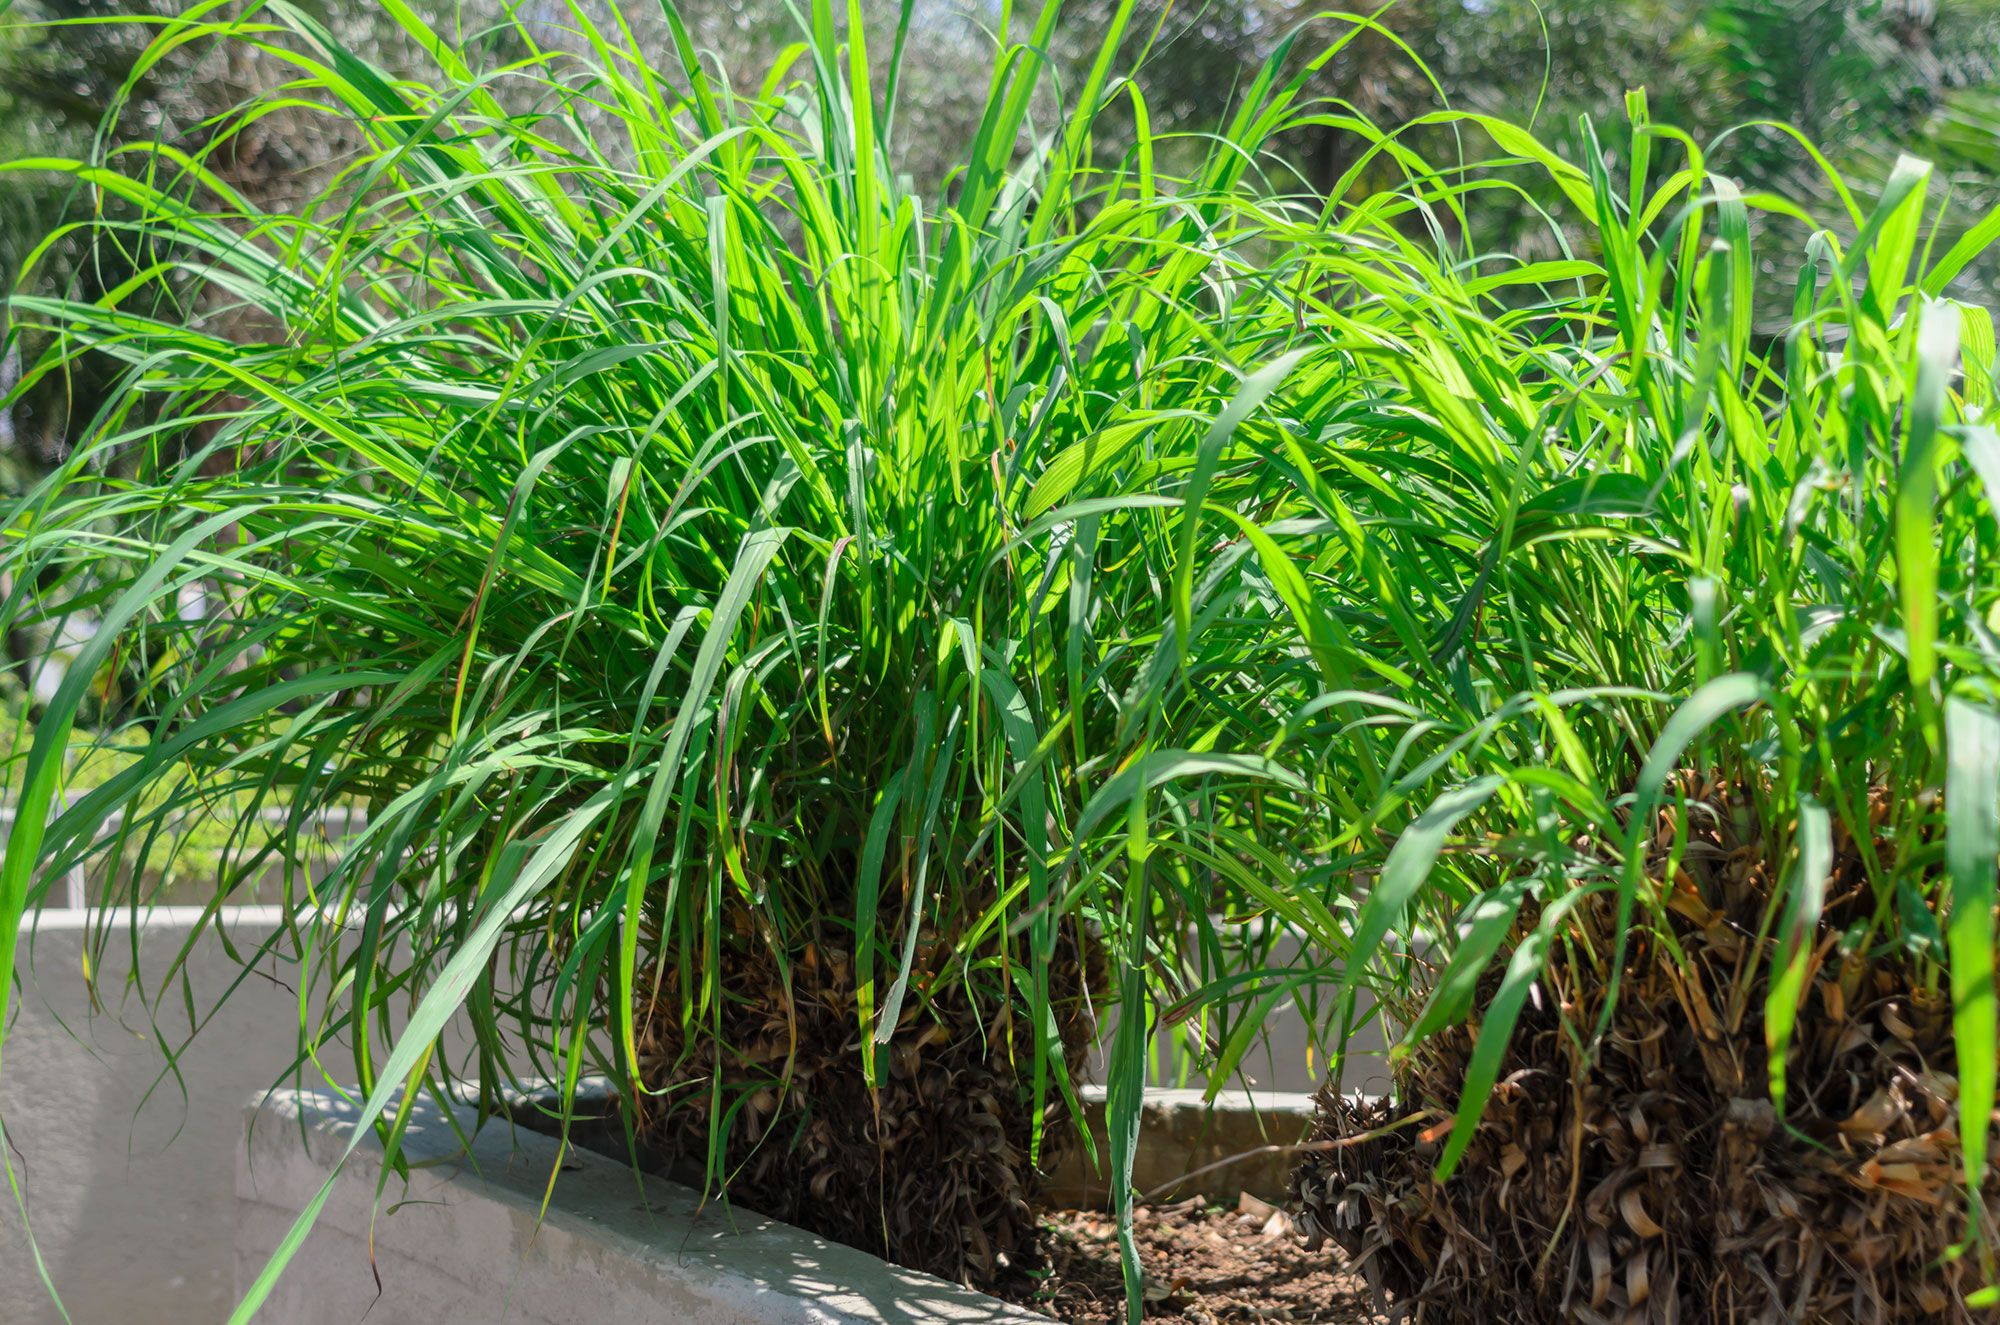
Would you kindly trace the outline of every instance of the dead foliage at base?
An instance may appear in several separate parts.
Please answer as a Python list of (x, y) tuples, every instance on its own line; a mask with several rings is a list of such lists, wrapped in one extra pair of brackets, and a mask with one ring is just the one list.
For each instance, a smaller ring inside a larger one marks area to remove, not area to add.
[[(871, 1093), (864, 1075), (857, 998), (850, 957), (829, 947), (810, 946), (783, 972), (766, 950), (742, 945), (722, 961), (720, 1020), (689, 1037), (678, 1019), (682, 1002), (672, 969), (664, 973), (641, 1020), (641, 1065), (649, 1091), (637, 1110), (641, 1143), (660, 1163), (689, 1184), (722, 1192), (731, 1202), (911, 1267), (977, 1286), (1035, 1254), (1038, 1174), (1031, 1162), (1033, 1048), (1030, 1029), (1002, 997), (974, 1006), (945, 947), (920, 957), (897, 1033), (876, 1049), (887, 1065), (882, 1088)], [(1049, 972), (1059, 1028), (1071, 1073), (1078, 1071), (1091, 1034), (1082, 946), (1066, 937)], [(1041, 1154), (1046, 1168), (1072, 1132), (1068, 1110), (1050, 1079)], [(720, 1135), (720, 1172), (704, 1173), (713, 1125)]]
[[(1778, 857), (1745, 797), (1689, 780), (1689, 845), (1667, 901), (1676, 954), (1658, 931), (1636, 930), (1611, 1025), (1592, 1055), (1584, 1046), (1602, 1008), (1616, 913), (1609, 898), (1580, 910), (1573, 943), (1560, 944), (1519, 1023), (1475, 1139), (1448, 1183), (1433, 1181), (1478, 1028), (1460, 1026), (1422, 1045), (1400, 1068), (1399, 1103), (1362, 1107), (1324, 1091), (1317, 1138), (1355, 1142), (1311, 1155), (1292, 1179), (1308, 1233), (1335, 1241), (1422, 1319), (1614, 1322), (1870, 1322), (1994, 1320), (1966, 1301), (1984, 1282), (1975, 1256), (1947, 1259), (1968, 1238), (1948, 996), (1912, 980), (1906, 962), (1841, 955), (1840, 933), (1874, 903), (1852, 843), (1835, 838), (1835, 866), (1787, 1066), (1788, 1098), (1782, 1121), (1770, 1098), (1763, 1017), (1770, 949), (1755, 942)], [(1663, 812), (1657, 878), (1676, 827)], [(1989, 1210), (1983, 1232), (1990, 1247), (2000, 1233)]]

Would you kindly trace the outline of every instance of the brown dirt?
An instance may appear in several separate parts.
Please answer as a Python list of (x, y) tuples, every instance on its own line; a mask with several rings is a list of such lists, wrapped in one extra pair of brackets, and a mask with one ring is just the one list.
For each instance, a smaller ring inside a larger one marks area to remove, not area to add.
[[(1635, 932), (1608, 1034), (1585, 1046), (1607, 997), (1601, 967), (1588, 957), (1613, 951), (1610, 903), (1573, 912), (1569, 944), (1557, 944), (1503, 1059), (1498, 1082), (1458, 1171), (1443, 1185), (1432, 1176), (1463, 1082), (1476, 1027), (1457, 1027), (1427, 1042), (1400, 1071), (1397, 1103), (1361, 1108), (1323, 1092), (1318, 1138), (1342, 1144), (1311, 1157), (1293, 1177), (1307, 1230), (1337, 1242), (1423, 1320), (1579, 1321), (1591, 1325), (1726, 1321), (1869, 1325), (1923, 1321), (1992, 1322), (1996, 1315), (1967, 1301), (1984, 1280), (1975, 1260), (1945, 1254), (1968, 1236), (1949, 1009), (1894, 956), (1841, 956), (1841, 931), (1873, 902), (1855, 846), (1836, 831), (1826, 910), (1811, 944), (1802, 1009), (1787, 1059), (1788, 1103), (1782, 1121), (1770, 1093), (1763, 1017), (1773, 941), (1756, 939), (1782, 850), (1767, 842), (1753, 807), (1738, 789), (1687, 782), (1689, 847), (1666, 887), (1666, 849), (1681, 828), (1665, 810), (1648, 866), (1665, 901), (1665, 918)], [(1989, 1209), (1983, 1236), (2000, 1235), (2000, 1222)]]
[[(1145, 1317), (1152, 1320), (1179, 1320), (1210, 1325), (1246, 1325), (1269, 1322), (1316, 1322), (1325, 1325), (1369, 1325), (1389, 1319), (1376, 1313), (1361, 1277), (1327, 1251), (1309, 1252), (1287, 1216), (1247, 1195), (1236, 1210), (1217, 1209), (1198, 1200), (1138, 1210), (1134, 1229), (1146, 1278)], [(1074, 1325), (1123, 1325), (1124, 1285), (1113, 1217), (1105, 1211), (1064, 1210), (1044, 1214), (1038, 1242), (1042, 1270), (1014, 1273), (993, 1290), (1010, 1301)]]

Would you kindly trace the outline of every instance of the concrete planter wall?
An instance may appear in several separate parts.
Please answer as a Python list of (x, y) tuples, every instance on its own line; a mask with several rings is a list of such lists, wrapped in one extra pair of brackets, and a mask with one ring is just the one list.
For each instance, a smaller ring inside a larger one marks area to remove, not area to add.
[[(175, 907), (143, 914), (136, 964), (129, 916), (47, 911), (22, 925), (22, 970), (0, 1078), (0, 1106), (35, 1241), (72, 1320), (81, 1325), (125, 1321), (209, 1325), (225, 1318), (235, 1298), (231, 1239), (234, 1158), (241, 1141), (240, 1102), (284, 1077), (296, 1054), (297, 1003), (279, 963), (264, 961), (183, 1050), (192, 1025), (171, 984), (157, 1023), (129, 991), (134, 981), (156, 997), (191, 931), (194, 913)], [(11, 1198), (0, 1198), (0, 1319), (11, 1325), (57, 1325), (63, 1319), (47, 1295)], [(198, 1011), (207, 1012), (242, 972), (212, 930), (192, 946), (181, 969)], [(280, 921), (274, 907), (229, 912), (223, 925), (243, 955), (255, 952)], [(103, 1008), (93, 1017), (83, 972), (89, 951)], [(181, 1081), (166, 1074), (165, 1044), (180, 1055)]]
[[(48, 910), (23, 925), (24, 967), (0, 1082), (0, 1104), (39, 1248), (73, 1321), (143, 1320), (185, 1325), (223, 1320), (235, 1299), (239, 1252), (233, 1241), (243, 1101), (285, 1077), (296, 1053), (297, 1011), (290, 970), (276, 961), (245, 981), (180, 1054), (187, 1094), (164, 1070), (161, 1041), (178, 1047), (191, 1030), (176, 987), (157, 1026), (126, 988), (136, 978), (154, 997), (196, 918), (193, 910), (162, 908), (142, 913), (139, 965), (133, 968), (129, 916)], [(1150, 1121), (1135, 1177), (1142, 1192), (1226, 1156), (1296, 1139), (1298, 1123), (1230, 1091), (1213, 1117), (1165, 1092), (1149, 1095)], [(0, 1314), (8, 1325), (56, 1325), (62, 1318), (50, 1302), (9, 1202), (0, 1230)], [(1200, 1192), (1230, 1203), (1238, 1191), (1277, 1196), (1292, 1157), (1267, 1153), (1173, 1188), (1173, 1196)], [(213, 931), (196, 944), (183, 968), (197, 1009), (206, 1013), (241, 972)], [(1079, 1205), (1103, 1198), (1104, 1184), (1075, 1151), (1050, 1183), (1054, 1198)], [(232, 908), (224, 924), (241, 951), (254, 951), (279, 921), (276, 908)], [(105, 1008), (93, 1018), (82, 974), (87, 937), (105, 924), (114, 932), (92, 959)], [(337, 1261), (350, 1293), (373, 1290), (365, 1250)], [(389, 1255), (404, 1211), (380, 1221), (378, 1250)], [(290, 1128), (264, 1127), (264, 1140), (299, 1149), (297, 1121)], [(623, 1193), (637, 1192), (624, 1166), (590, 1156), (590, 1164), (612, 1163)], [(384, 1301), (367, 1319), (380, 1322), (392, 1305)], [(360, 1309), (325, 1319), (358, 1321)]]
[[(342, 1172), (327, 1208), (265, 1308), (266, 1319), (305, 1325), (430, 1325), (438, 1320), (601, 1325), (604, 1321), (914, 1325), (918, 1322), (1036, 1322), (1045, 1317), (754, 1214), (702, 1202), (697, 1192), (581, 1147), (560, 1155), (557, 1140), (526, 1128), (492, 1121), (464, 1148), (477, 1116), (467, 1105), (453, 1119), (429, 1101), (416, 1108), (406, 1146), (410, 1183), (392, 1176), (378, 1200), (383, 1154), (371, 1135)], [(245, 1110), (246, 1137), (237, 1172), (236, 1250), (239, 1290), (254, 1280), (299, 1211), (326, 1179), (351, 1137), (355, 1106), (329, 1093), (286, 1091), (262, 1098)], [(1226, 1096), (1211, 1112), (1196, 1091), (1149, 1096), (1136, 1179), (1139, 1189), (1165, 1184), (1203, 1163), (1303, 1133), (1308, 1120), (1305, 1096)], [(1204, 1191), (1232, 1203), (1241, 1190), (1278, 1197), (1290, 1157), (1261, 1156), (1257, 1164), (1213, 1170), (1172, 1193)], [(1077, 1202), (1103, 1196), (1103, 1182), (1074, 1160), (1051, 1181), (1056, 1197)], [(1091, 1105), (1093, 1127), (1102, 1135), (1101, 1094)]]
[[(1326, 1054), (1314, 1048), (1314, 1035), (1297, 1003), (1288, 997), (1262, 1013), (1257, 1038), (1243, 1058), (1237, 1075), (1225, 1085), (1230, 1091), (1313, 1093), (1325, 1083)], [(1393, 1088), (1388, 1053), (1390, 1030), (1374, 1014), (1375, 1001), (1366, 987), (1356, 990), (1357, 1025), (1347, 1046), (1342, 1085), (1344, 1091), (1380, 1095)], [(1148, 1056), (1148, 1083), (1154, 1089), (1177, 1084), (1183, 1078), (1172, 1032), (1162, 1029), (1156, 1034)], [(1119, 1017), (1114, 1007), (1107, 1010), (1086, 1066), (1086, 1079), (1103, 1080), (1107, 1075), (1110, 1047)], [(1298, 934), (1285, 932), (1273, 940), (1268, 959), (1278, 970), (1310, 961)], [(1337, 969), (1319, 970), (1315, 982), (1328, 1003), (1341, 978)], [(1192, 1085), (1206, 1085), (1205, 1074), (1191, 1069)], [(1330, 1005), (1322, 1015), (1331, 1015)]]
[[(21, 980), (7, 1045), (0, 1102), (38, 1249), (74, 1321), (152, 1320), (171, 1325), (219, 1320), (227, 1314), (258, 1229), (235, 1239), (235, 1212), (255, 1208), (261, 1178), (277, 1183), (286, 1162), (317, 1163), (337, 1116), (290, 1096), (273, 1098), (257, 1143), (289, 1147), (293, 1157), (236, 1176), (242, 1148), (241, 1101), (288, 1076), (296, 1055), (297, 1009), (288, 966), (268, 959), (246, 980), (214, 929), (195, 942), (179, 968), (203, 1028), (195, 1037), (178, 986), (161, 986), (201, 913), (197, 908), (155, 907), (131, 915), (83, 910), (101, 881), (81, 867), (50, 883), (49, 908), (24, 920)], [(1190, 1103), (1199, 1092), (1153, 1092), (1135, 1181), (1143, 1192), (1232, 1154), (1295, 1140), (1302, 1129), (1297, 1104), (1231, 1091), (1214, 1114)], [(322, 1227), (306, 1256), (331, 1258), (344, 1296), (309, 1291), (313, 1314), (284, 1294), (267, 1319), (358, 1321), (374, 1299), (365, 1250)], [(29, 1245), (9, 1213), (0, 1229), (0, 1320), (34, 1325), (63, 1319), (48, 1297)], [(1296, 1010), (1285, 1006), (1267, 1020), (1268, 1041), (1245, 1067), (1256, 1085), (1308, 1090), (1317, 1084)], [(1266, 1153), (1170, 1188), (1232, 1202), (1238, 1191), (1277, 1196), (1291, 1156)], [(625, 1210), (672, 1210), (672, 1202), (642, 1205), (633, 1175), (617, 1162), (573, 1154), (558, 1190), (567, 1197), (585, 1170), (613, 1183)], [(221, 924), (241, 952), (254, 952), (282, 921), (277, 907), (226, 907)], [(1052, 1197), (1079, 1205), (1104, 1198), (1105, 1182), (1074, 1153), (1051, 1180)], [(918, 1295), (908, 1319), (935, 1319), (921, 1293), (962, 1291), (860, 1258)], [(953, 1299), (968, 1319), (1034, 1319), (984, 1299)], [(843, 1316), (815, 1294), (810, 1314), (756, 1319), (894, 1320), (895, 1312)], [(335, 842), (358, 828), (358, 817), (334, 815), (318, 827)], [(132, 991), (137, 987), (165, 1007), (157, 1024)], [(412, 1225), (401, 1211), (377, 1225), (384, 1236)], [(788, 1229), (809, 1248), (795, 1253), (813, 1261), (827, 1245)], [(450, 1053), (470, 1042), (456, 1022), (445, 1037)], [(378, 1264), (400, 1255), (393, 1241), (377, 1238)], [(273, 1231), (275, 1194), (258, 1218), (270, 1238)], [(379, 1322), (402, 1308), (384, 1300), (367, 1317)], [(165, 1071), (167, 1046), (180, 1056), (181, 1080)], [(0, 804), (0, 851), (12, 819), (12, 808)], [(551, 1143), (523, 1131), (523, 1155)], [(1356, 1044), (1356, 1060), (1372, 1062), (1380, 1046)], [(104, 1003), (93, 1016), (86, 966)], [(1087, 1102), (1096, 1134), (1103, 1139), (1101, 1106)], [(536, 1206), (547, 1178), (547, 1166), (533, 1178)], [(699, 1222), (705, 1239), (721, 1214), (712, 1211)], [(233, 984), (236, 990), (211, 1019), (207, 1014)], [(372, 1177), (361, 1209), (374, 1210)], [(335, 855), (308, 864), (322, 875)], [(317, 1147), (301, 1152), (301, 1126)], [(509, 1148), (507, 1166), (529, 1165)], [(835, 1261), (860, 1254), (832, 1247)]]
[[(1288, 1177), (1299, 1158), (1290, 1148), (1304, 1139), (1313, 1119), (1312, 1095), (1300, 1092), (1223, 1090), (1212, 1104), (1204, 1102), (1204, 1091), (1196, 1089), (1151, 1089), (1146, 1094), (1132, 1176), (1134, 1190), (1144, 1196), (1169, 1201), (1198, 1196), (1232, 1207), (1244, 1192), (1276, 1205), (1286, 1202)], [(1047, 1181), (1050, 1200), (1077, 1208), (1103, 1204), (1109, 1200), (1108, 1174), (1092, 1166), (1081, 1146), (1071, 1146)], [(1109, 1155), (1109, 1135), (1105, 1117), (1105, 1093), (1102, 1087), (1086, 1087), (1083, 1092), (1085, 1118), (1101, 1158)]]
[[(265, 1319), (294, 1325), (432, 1325), (439, 1321), (506, 1321), (513, 1325), (602, 1325), (606, 1322), (685, 1322), (703, 1325), (915, 1325), (919, 1322), (1035, 1323), (1046, 1318), (759, 1216), (701, 1204), (697, 1193), (583, 1149), (560, 1154), (556, 1140), (525, 1129), (490, 1123), (466, 1150), (442, 1110), (428, 1102), (416, 1109), (405, 1148), (412, 1172), (407, 1187), (393, 1175), (378, 1203), (383, 1154), (371, 1136), (344, 1168), (322, 1216), (263, 1311)], [(237, 1275), (246, 1288), (347, 1146), (355, 1110), (331, 1095), (284, 1092), (252, 1105), (237, 1177)], [(456, 1121), (468, 1131), (474, 1116), (468, 1107)], [(553, 1200), (541, 1212), (554, 1173)]]
[[(163, 906), (139, 912), (136, 935), (129, 912), (43, 911), (22, 924), (20, 976), (0, 1074), (0, 1107), (35, 1242), (70, 1319), (80, 1325), (130, 1321), (158, 1325), (211, 1325), (226, 1318), (236, 1299), (233, 1229), (243, 1101), (292, 1077), (298, 1053), (296, 968), (267, 954), (247, 977), (241, 968), (283, 923), (280, 909), (268, 907), (230, 907), (189, 946), (199, 909)], [(0, 1325), (61, 1325), (10, 1197), (0, 1193)], [(470, 1056), (472, 1040), (461, 1018), (443, 1036), (443, 1052), (458, 1063)], [(85, 960), (94, 973), (99, 1007), (93, 1012)], [(180, 1062), (179, 1080), (168, 1071), (169, 1048)], [(159, 1006), (156, 1020), (135, 989)], [(191, 1021), (180, 980), (201, 1024)]]

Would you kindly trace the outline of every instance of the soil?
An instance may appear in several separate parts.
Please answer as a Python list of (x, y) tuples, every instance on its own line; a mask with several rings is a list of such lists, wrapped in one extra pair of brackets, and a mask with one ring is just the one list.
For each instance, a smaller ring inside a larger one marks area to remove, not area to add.
[[(1334, 1247), (1309, 1252), (1286, 1214), (1246, 1194), (1232, 1211), (1199, 1200), (1139, 1209), (1134, 1230), (1145, 1275), (1145, 1316), (1152, 1320), (1179, 1320), (1210, 1325), (1247, 1325), (1252, 1322), (1315, 1322), (1324, 1325), (1375, 1325), (1390, 1319), (1374, 1305), (1361, 1275), (1348, 1267)], [(1113, 1216), (1102, 1210), (1064, 1210), (1044, 1213), (1037, 1242), (1044, 1268), (1009, 1275), (993, 1291), (1005, 1299), (1072, 1325), (1123, 1325), (1125, 1293)]]

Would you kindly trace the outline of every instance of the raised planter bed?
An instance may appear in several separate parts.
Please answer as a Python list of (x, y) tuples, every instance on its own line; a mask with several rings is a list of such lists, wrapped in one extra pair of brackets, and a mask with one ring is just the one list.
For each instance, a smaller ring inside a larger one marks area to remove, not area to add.
[[(428, 1100), (416, 1108), (405, 1146), (410, 1182), (392, 1176), (378, 1197), (383, 1155), (371, 1138), (355, 1151), (317, 1225), (265, 1308), (265, 1317), (292, 1325), (349, 1325), (366, 1315), (370, 1325), (490, 1319), (533, 1325), (602, 1321), (797, 1322), (1033, 1322), (1049, 1318), (749, 1212), (702, 1201), (695, 1191), (579, 1145), (561, 1154), (557, 1140), (527, 1127), (492, 1121), (464, 1147), (476, 1114), (466, 1105), (452, 1118)], [(327, 1091), (283, 1091), (250, 1105), (237, 1178), (236, 1254), (239, 1289), (251, 1281), (348, 1143), (355, 1106)], [(1304, 1131), (1303, 1098), (1227, 1096), (1211, 1114), (1191, 1092), (1165, 1092), (1149, 1101), (1137, 1186), (1144, 1191), (1200, 1166)], [(1215, 1167), (1184, 1187), (1232, 1206), (1244, 1190), (1271, 1192), (1286, 1158), (1265, 1154), (1255, 1163)], [(1056, 1200), (1082, 1203), (1103, 1193), (1102, 1182), (1072, 1160), (1051, 1183)]]
[[(608, 1321), (915, 1325), (920, 1322), (1035, 1322), (1047, 1318), (739, 1209), (701, 1203), (697, 1192), (582, 1148), (562, 1154), (557, 1140), (525, 1128), (489, 1123), (466, 1148), (442, 1108), (428, 1101), (417, 1106), (403, 1149), (412, 1169), (407, 1187), (393, 1175), (378, 1202), (383, 1152), (370, 1140), (351, 1158), (317, 1224), (264, 1308), (263, 1318), (298, 1325), (400, 1325), (506, 1320), (511, 1325), (600, 1325)], [(347, 1144), (356, 1109), (331, 1093), (290, 1091), (274, 1093), (246, 1110), (247, 1140), (238, 1165), (236, 1237), (239, 1289), (252, 1281)], [(469, 1131), (475, 1112), (466, 1106), (455, 1123)]]

